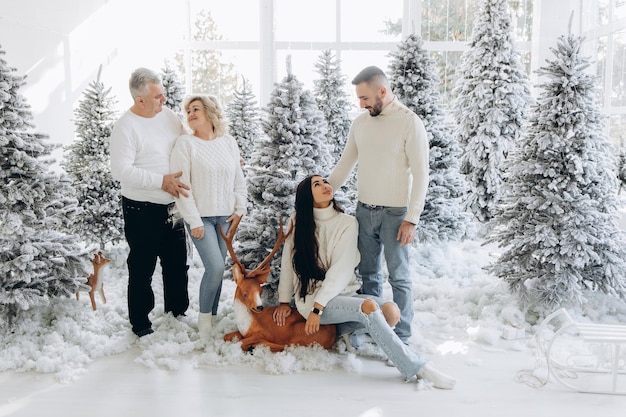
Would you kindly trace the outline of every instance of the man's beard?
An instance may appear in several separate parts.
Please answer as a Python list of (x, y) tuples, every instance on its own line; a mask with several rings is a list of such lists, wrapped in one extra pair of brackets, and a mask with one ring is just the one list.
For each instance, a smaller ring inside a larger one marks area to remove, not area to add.
[(383, 107), (383, 103), (381, 99), (377, 97), (376, 100), (375, 104), (368, 109), (370, 116), (375, 117), (381, 114)]

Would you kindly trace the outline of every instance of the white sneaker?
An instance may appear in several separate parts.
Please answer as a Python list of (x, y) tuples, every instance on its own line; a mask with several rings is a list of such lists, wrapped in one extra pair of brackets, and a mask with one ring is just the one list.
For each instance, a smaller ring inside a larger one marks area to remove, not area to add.
[(423, 379), (432, 383), (435, 388), (444, 389), (453, 389), (457, 380), (441, 372), (435, 368), (429, 363), (427, 363), (418, 371), (417, 376), (418, 378)]
[(198, 318), (198, 331), (202, 337), (207, 337), (210, 335), (212, 328), (213, 315), (210, 313), (199, 313)]

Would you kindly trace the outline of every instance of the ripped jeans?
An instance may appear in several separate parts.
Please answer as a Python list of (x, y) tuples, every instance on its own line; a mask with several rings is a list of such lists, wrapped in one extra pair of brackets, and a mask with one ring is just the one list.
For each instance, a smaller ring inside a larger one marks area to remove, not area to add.
[(428, 362), (407, 346), (390, 327), (386, 321), (379, 304), (378, 310), (366, 315), (362, 310), (362, 304), (367, 299), (371, 299), (380, 304), (381, 300), (376, 297), (346, 296), (339, 296), (333, 298), (325, 306), (319, 324), (338, 324), (337, 335), (344, 334), (343, 328), (351, 328), (355, 321), (364, 326), (366, 331), (377, 344), (406, 379), (411, 378)]

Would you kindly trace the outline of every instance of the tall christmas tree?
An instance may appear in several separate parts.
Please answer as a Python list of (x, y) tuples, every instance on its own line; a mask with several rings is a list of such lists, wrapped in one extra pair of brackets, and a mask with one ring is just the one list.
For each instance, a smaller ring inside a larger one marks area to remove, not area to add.
[(469, 44), (470, 49), (462, 55), (462, 63), (457, 73), (457, 79), (452, 93), (455, 98), (452, 103), (454, 117), (458, 128), (458, 135), (462, 151), (461, 172), (465, 175), (470, 189), (466, 203), (479, 221), (485, 222), (492, 218), (494, 209), (500, 197), (504, 174), (504, 162), (508, 154), (519, 140), (527, 119), (527, 108), (531, 101), (528, 79), (514, 44), (508, 0), (481, 0)]
[[(256, 142), (248, 171), (248, 194), (254, 204), (248, 215), (244, 216), (238, 237), (238, 258), (248, 267), (256, 265), (262, 261), (277, 241), (279, 220), (286, 221), (294, 209), (296, 184), (308, 175), (315, 174), (327, 176), (331, 168), (332, 160), (325, 138), (326, 130), (324, 119), (311, 92), (303, 88), (303, 84), (293, 75), (288, 59), (287, 76), (275, 86), (266, 108), (262, 126), (267, 138)], [(282, 251), (278, 251), (272, 262), (272, 273), (263, 294), (266, 302), (272, 304), (276, 302), (276, 291), (280, 267), (280, 258)]]
[(13, 320), (18, 312), (35, 306), (49, 303), (51, 298), (74, 294), (87, 275), (86, 264), (88, 257), (86, 250), (79, 244), (80, 238), (67, 232), (71, 217), (79, 212), (76, 199), (72, 198), (73, 191), (66, 178), (52, 172), (50, 154), (56, 146), (46, 142), (47, 136), (33, 132), (32, 113), (18, 89), (25, 84), (24, 77), (15, 75), (16, 69), (9, 67), (4, 58), (5, 51), (0, 48), (0, 181), (2, 185), (0, 189), (0, 322)]
[(97, 79), (90, 84), (74, 113), (77, 139), (66, 148), (67, 154), (63, 165), (75, 187), (78, 201), (84, 212), (75, 218), (76, 232), (82, 236), (85, 241), (98, 244), (101, 250), (109, 243), (115, 244), (123, 238), (123, 217), (121, 207), (121, 196), (119, 183), (113, 179), (109, 169), (110, 149), (109, 139), (116, 117), (114, 109), (116, 101), (110, 94), (111, 89), (104, 86), (100, 79), (100, 70)]
[[(313, 91), (317, 104), (323, 115), (327, 125), (327, 142), (330, 146), (330, 151), (334, 164), (338, 161), (346, 144), (351, 124), (350, 113), (352, 106), (345, 89), (346, 78), (341, 71), (340, 61), (334, 56), (330, 50), (323, 51), (315, 65), (319, 78), (314, 81), (314, 87)], [(347, 212), (353, 212), (355, 208), (357, 199), (356, 169), (355, 169), (336, 195), (337, 199)]]
[(397, 50), (390, 53), (391, 59), (389, 73), (393, 92), (397, 95), (398, 99), (421, 118), (427, 131), (429, 143), (429, 184), (424, 207), (417, 229), (419, 241), (439, 241), (456, 240), (464, 236), (470, 216), (462, 211), (462, 199), (466, 191), (465, 184), (459, 172), (458, 156), (460, 152), (459, 145), (454, 136), (452, 128), (445, 123), (443, 111), (440, 104), (439, 81), (434, 69), (434, 63), (423, 46), (423, 40), (419, 36), (412, 34), (399, 44)]
[(226, 109), (226, 113), (229, 123), (229, 133), (237, 140), (244, 163), (248, 163), (255, 145), (261, 136), (260, 118), (256, 98), (248, 86), (245, 79), (243, 79), (241, 89), (236, 89), (233, 95), (233, 99), (228, 105)]
[(554, 52), (555, 58), (537, 72), (547, 80), (539, 86), (542, 90), (539, 100), (532, 109), (528, 134), (524, 139), (519, 150), (511, 155), (511, 168), (501, 211), (492, 221), (492, 235), (489, 241), (496, 241), (507, 250), (489, 269), (508, 283), (524, 302), (552, 307), (568, 303), (579, 305), (584, 302), (584, 290), (599, 290), (612, 295), (622, 296), (626, 295), (626, 244), (624, 233), (617, 228), (618, 202), (616, 194), (618, 182), (614, 172), (615, 161), (610, 143), (603, 135), (603, 118), (594, 103), (594, 77), (584, 73), (590, 62), (580, 55), (581, 38), (570, 36), (560, 38)]
[(180, 81), (179, 75), (177, 73), (171, 66), (169, 62), (166, 62), (164, 67), (161, 72), (162, 82), (166, 99), (165, 105), (177, 114), (183, 119), (185, 114), (184, 110), (182, 108), (183, 101), (185, 94), (185, 87)]

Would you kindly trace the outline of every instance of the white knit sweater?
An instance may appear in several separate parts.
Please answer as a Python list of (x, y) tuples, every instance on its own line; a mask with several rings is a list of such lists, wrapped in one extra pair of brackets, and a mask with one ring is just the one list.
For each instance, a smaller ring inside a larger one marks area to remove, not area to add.
[(408, 207), (405, 220), (417, 224), (424, 206), (429, 178), (429, 145), (426, 131), (420, 118), (395, 98), (382, 111), (378, 116), (372, 117), (368, 112), (364, 112), (357, 117), (352, 124), (347, 142), (340, 160), (328, 179), (336, 191), (346, 180), (357, 162), (358, 200), (366, 204), (396, 207)]
[[(360, 286), (355, 275), (355, 269), (359, 262), (360, 256), (357, 248), (358, 226), (356, 219), (349, 215), (337, 212), (331, 204), (328, 208), (318, 209), (314, 207), (314, 215), (319, 248), (319, 255), (322, 265), (326, 270), (325, 280), (319, 282), (314, 292), (303, 299), (296, 293), (298, 286), (298, 278), (293, 268), (292, 258), (293, 252), (293, 233), (286, 239), (281, 262), (281, 271), (278, 292), (279, 290), (279, 302), (291, 302), (291, 297), (295, 294), (296, 307), (302, 316), (307, 318), (315, 302), (325, 307), (329, 300), (339, 295), (354, 295)], [(294, 215), (289, 222), (294, 223)]]
[(123, 196), (132, 200), (150, 202), (160, 204), (168, 204), (174, 201), (173, 197), (161, 188), (164, 176), (172, 172), (169, 165), (172, 148), (180, 135), (186, 133), (178, 116), (165, 106), (162, 111), (150, 118), (142, 117), (129, 110), (124, 113), (115, 124), (111, 136), (111, 146), (110, 155), (111, 171), (113, 178), (121, 182), (121, 192)]
[(176, 204), (184, 219), (192, 228), (201, 227), (203, 223), (201, 217), (217, 216), (243, 215), (246, 210), (247, 193), (245, 179), (240, 164), (240, 153), (235, 139), (229, 135), (220, 136), (213, 140), (207, 141), (192, 135), (183, 135), (178, 138), (171, 155), (170, 164), (171, 173), (182, 171), (181, 182), (190, 186), (189, 197), (176, 198)]

